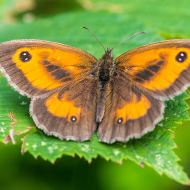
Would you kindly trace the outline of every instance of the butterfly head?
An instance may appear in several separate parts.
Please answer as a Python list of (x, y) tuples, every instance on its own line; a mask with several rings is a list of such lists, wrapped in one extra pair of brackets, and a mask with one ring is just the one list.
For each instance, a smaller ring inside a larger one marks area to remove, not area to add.
[(104, 60), (104, 64), (106, 64), (108, 62), (113, 62), (114, 61), (114, 57), (112, 53), (112, 49), (108, 48), (107, 49), (103, 55), (102, 54), (101, 60)]

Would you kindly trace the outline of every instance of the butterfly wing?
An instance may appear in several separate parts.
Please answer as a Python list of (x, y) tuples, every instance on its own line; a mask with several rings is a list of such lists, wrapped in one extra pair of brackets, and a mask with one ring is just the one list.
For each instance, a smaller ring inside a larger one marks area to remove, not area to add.
[(68, 46), (61, 44), (51, 42), (36, 40), (15, 40), (13, 41), (5, 42), (0, 44), (0, 68), (4, 74), (8, 79), (11, 85), (17, 89), (20, 93), (28, 96), (29, 97), (36, 97), (45, 94), (70, 82), (78, 80), (82, 76), (84, 77), (86, 73), (90, 72), (94, 63), (96, 63), (96, 58), (84, 51)]
[(16, 40), (14, 41), (5, 42), (0, 44), (0, 68), (8, 79), (10, 84), (18, 91), (22, 94), (26, 95), (32, 99), (30, 110), (32, 116), (37, 126), (42, 129), (48, 134), (57, 136), (62, 139), (69, 139), (82, 141), (85, 140), (90, 139), (96, 126), (95, 117), (96, 112), (97, 84), (97, 80), (90, 75), (94, 70), (96, 62), (96, 59), (91, 55), (84, 51), (65, 45), (51, 42), (36, 40)]
[(127, 52), (117, 58), (115, 62), (117, 75), (113, 80), (108, 91), (111, 91), (106, 98), (106, 106), (104, 118), (100, 124), (98, 133), (101, 141), (108, 142), (122, 141), (124, 142), (133, 137), (140, 137), (148, 131), (153, 130), (155, 125), (163, 116), (163, 112), (164, 106), (162, 101), (171, 98), (185, 90), (190, 84), (190, 40), (171, 40), (167, 41), (159, 42), (143, 46)]
[(106, 142), (108, 143), (112, 143), (116, 141), (120, 141), (125, 142), (131, 138), (136, 137), (140, 137), (147, 132), (153, 130), (155, 125), (162, 117), (163, 110), (164, 106), (162, 101), (156, 99), (149, 94), (150, 93), (143, 92), (138, 88), (133, 85), (129, 80), (123, 79), (118, 76), (112, 82), (107, 90), (113, 93), (107, 93), (105, 107), (105, 113), (102, 121), (99, 126), (98, 133), (100, 141)]
[(47, 97), (32, 100), (31, 104), (30, 109), (31, 114), (37, 126), (45, 131), (46, 134), (51, 135), (57, 136), (61, 139), (82, 141), (90, 139), (96, 127), (95, 116), (96, 116), (97, 90), (97, 81), (87, 76), (86, 79), (77, 82), (65, 88), (58, 92), (56, 92)]
[(170, 40), (149, 44), (127, 52), (117, 58), (115, 62), (118, 66), (118, 72), (125, 78), (127, 78), (136, 85), (140, 87), (144, 90), (147, 90), (154, 94), (154, 96), (160, 99), (164, 100), (172, 97), (184, 91), (190, 84), (190, 40)]

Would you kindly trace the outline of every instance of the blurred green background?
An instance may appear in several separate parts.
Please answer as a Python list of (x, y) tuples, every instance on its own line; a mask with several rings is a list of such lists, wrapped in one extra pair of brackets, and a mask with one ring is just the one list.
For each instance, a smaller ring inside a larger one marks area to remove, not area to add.
[[(81, 26), (88, 26), (95, 34), (104, 45), (112, 47), (129, 36), (137, 32), (144, 31), (149, 33), (146, 35), (140, 35), (135, 37), (135, 41), (133, 44), (133, 39), (128, 43), (123, 44), (114, 51), (114, 55), (117, 56), (126, 51), (149, 42), (167, 39), (178, 38), (190, 38), (190, 0), (163, 0), (111, 0), (107, 1), (93, 0), (0, 0), (0, 42), (16, 39), (36, 39), (49, 40), (59, 42), (83, 49), (99, 58), (103, 52), (101, 47), (87, 31), (81, 29)], [(102, 190), (107, 189), (112, 190), (121, 189), (156, 189), (190, 189), (188, 186), (184, 186), (173, 181), (165, 176), (160, 176), (152, 169), (146, 166), (142, 168), (130, 161), (124, 161), (122, 165), (107, 161), (100, 158), (93, 160), (91, 164), (80, 158), (64, 156), (52, 164), (39, 158), (35, 160), (28, 152), (21, 156), (20, 149), (20, 144), (14, 145), (9, 144), (6, 146), (0, 143), (0, 190), (38, 189), (43, 190), (65, 189), (69, 190), (92, 189), (97, 189)], [(183, 125), (179, 125), (176, 134), (175, 141), (179, 148), (174, 151), (182, 160), (180, 164), (184, 166), (186, 172), (190, 177), (190, 152), (189, 145), (190, 123), (185, 120)]]

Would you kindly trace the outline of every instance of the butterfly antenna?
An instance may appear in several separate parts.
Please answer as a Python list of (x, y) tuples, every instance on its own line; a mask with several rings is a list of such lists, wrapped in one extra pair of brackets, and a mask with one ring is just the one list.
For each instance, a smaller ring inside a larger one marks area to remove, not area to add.
[(123, 43), (133, 37), (139, 34), (146, 34), (146, 32), (140, 32), (136, 33), (123, 41), (118, 44), (111, 49), (111, 51), (115, 48)]
[(104, 46), (102, 44), (92, 32), (90, 29), (84, 26), (81, 28), (83, 28), (89, 31), (92, 35), (99, 43), (103, 48), (106, 53), (106, 50)]

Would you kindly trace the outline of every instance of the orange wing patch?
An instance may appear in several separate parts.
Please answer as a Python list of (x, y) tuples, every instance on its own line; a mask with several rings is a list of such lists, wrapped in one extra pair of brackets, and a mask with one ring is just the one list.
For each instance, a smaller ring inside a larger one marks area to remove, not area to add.
[(65, 96), (60, 99), (58, 97), (58, 93), (54, 94), (47, 99), (45, 103), (46, 106), (48, 111), (55, 116), (62, 117), (68, 118), (67, 119), (68, 121), (73, 122), (78, 122), (79, 120), (81, 109), (82, 108), (74, 106), (74, 101), (68, 101)]
[(13, 61), (16, 65), (23, 73), (30, 83), (34, 86), (40, 89), (52, 90), (57, 87), (64, 85), (68, 81), (73, 79), (72, 75), (75, 75), (75, 79), (78, 74), (85, 71), (89, 65), (85, 67), (84, 61), (84, 57), (80, 56), (72, 51), (65, 51), (58, 49), (51, 48), (35, 47), (27, 47), (23, 48), (19, 48), (13, 56)]
[(137, 119), (145, 115), (150, 107), (151, 107), (151, 105), (149, 101), (146, 96), (142, 95), (139, 101), (138, 102), (137, 97), (134, 93), (133, 96), (133, 98), (131, 102), (127, 102), (127, 104), (121, 109), (117, 109), (116, 114), (116, 120), (117, 124), (126, 123), (127, 120), (132, 120)]
[(140, 52), (135, 55), (136, 54), (129, 54), (128, 56), (128, 52), (125, 53), (117, 58), (116, 61), (120, 63), (120, 66), (122, 66), (126, 67), (126, 72), (127, 70), (127, 73), (129, 68), (132, 67), (129, 71), (134, 72), (141, 70), (143, 68), (147, 67), (150, 63), (150, 61), (154, 60), (158, 60), (160, 59), (160, 55), (156, 52), (160, 50), (158, 49), (152, 49), (144, 52)]
[[(160, 90), (168, 88), (180, 75), (180, 73), (188, 68), (190, 64), (190, 57), (187, 57), (184, 61), (180, 62), (179, 59), (177, 62), (177, 56), (178, 56), (181, 54), (179, 53), (184, 54), (184, 53), (189, 55), (190, 53), (190, 51), (186, 48), (165, 48), (164, 50), (165, 54), (167, 57), (167, 59), (166, 59), (162, 69), (160, 71), (155, 77), (152, 77), (151, 81), (144, 83), (146, 84), (141, 84), (145, 87), (151, 90)], [(161, 50), (157, 50), (157, 54), (161, 55), (163, 52), (162, 48)]]
[[(117, 58), (116, 62), (118, 62), (121, 68), (123, 67), (125, 72), (130, 75), (131, 80), (139, 83), (146, 88), (150, 90), (163, 90), (168, 88), (179, 78), (180, 74), (190, 66), (190, 52), (189, 48), (179, 47), (169, 47), (165, 48), (161, 47), (153, 48), (149, 47), (149, 49), (143, 48), (139, 49), (139, 53), (137, 48), (136, 50), (131, 50), (132, 53), (129, 52), (124, 54)], [(133, 51), (136, 53), (137, 54), (133, 54)]]

